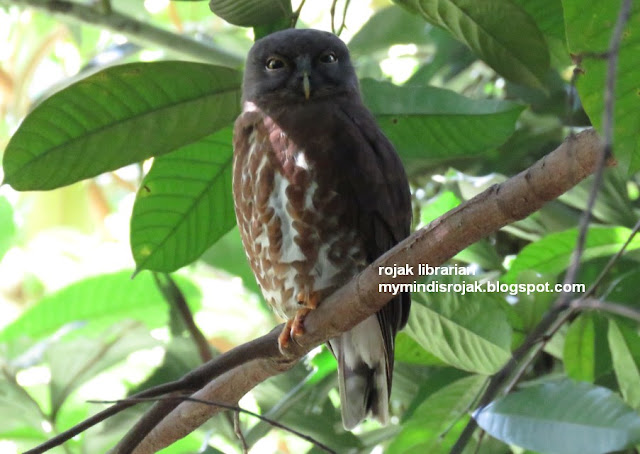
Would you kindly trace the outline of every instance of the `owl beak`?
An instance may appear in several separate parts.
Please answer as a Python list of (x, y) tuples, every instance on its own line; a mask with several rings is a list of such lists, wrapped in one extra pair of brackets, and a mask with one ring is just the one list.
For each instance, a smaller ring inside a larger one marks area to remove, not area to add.
[(303, 89), (306, 101), (310, 99), (310, 89), (309, 72), (305, 70), (304, 72), (303, 70)]

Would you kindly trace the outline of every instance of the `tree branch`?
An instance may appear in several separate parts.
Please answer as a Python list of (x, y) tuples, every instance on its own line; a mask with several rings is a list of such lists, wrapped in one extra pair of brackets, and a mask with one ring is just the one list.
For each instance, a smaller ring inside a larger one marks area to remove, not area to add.
[[(593, 130), (587, 130), (575, 136), (571, 136), (557, 149), (523, 172), (498, 185), (493, 186), (415, 233), (382, 256), (348, 283), (325, 300), (317, 310), (311, 312), (305, 320), (305, 333), (284, 357), (277, 349), (277, 330), (252, 342), (272, 353), (245, 363), (218, 376), (192, 396), (199, 399), (211, 400), (233, 405), (246, 393), (266, 379), (287, 370), (311, 349), (346, 331), (383, 307), (391, 295), (377, 291), (380, 283), (389, 283), (389, 279), (378, 274), (378, 267), (399, 264), (415, 265), (426, 262), (433, 266), (441, 265), (462, 249), (510, 223), (525, 217), (568, 190), (594, 171), (599, 156), (603, 149), (602, 143)], [(192, 432), (221, 408), (183, 402), (156, 426), (147, 433), (136, 448), (140, 436), (123, 440), (113, 451), (120, 454), (133, 452), (139, 454), (155, 452)], [(399, 276), (394, 283), (411, 283), (413, 276)], [(134, 427), (130, 433), (138, 432), (138, 428)], [(607, 164), (614, 164), (611, 158)]]
[[(151, 397), (169, 393), (197, 391), (192, 397), (234, 406), (242, 396), (264, 380), (289, 369), (310, 350), (348, 330), (380, 309), (388, 302), (390, 294), (379, 292), (379, 283), (390, 283), (387, 277), (378, 275), (378, 267), (405, 264), (415, 266), (419, 263), (427, 263), (433, 266), (441, 265), (466, 247), (506, 225), (529, 215), (574, 186), (594, 171), (603, 146), (594, 130), (587, 130), (575, 136), (568, 137), (562, 145), (528, 169), (500, 184), (491, 187), (418, 231), (389, 251), (327, 299), (305, 319), (305, 334), (290, 344), (291, 348), (284, 356), (278, 349), (277, 338), (283, 326), (277, 327), (268, 334), (233, 349), (192, 371), (179, 380), (144, 391), (132, 397)], [(221, 409), (186, 401), (175, 407), (166, 404), (153, 406), (114, 449), (115, 453), (152, 453), (167, 446), (190, 433)], [(40, 453), (60, 444), (100, 421), (133, 404), (128, 402), (122, 402), (107, 409), (28, 452), (32, 454)], [(543, 333), (552, 325), (556, 317), (550, 312), (535, 330)], [(510, 365), (529, 350), (524, 345), (514, 352)], [(411, 283), (412, 276), (399, 276), (394, 283)], [(608, 165), (615, 163), (611, 158)]]
[(202, 61), (215, 64), (237, 68), (241, 66), (244, 61), (243, 57), (214, 44), (194, 40), (188, 37), (155, 27), (110, 9), (102, 11), (98, 8), (66, 0), (0, 0), (0, 4), (15, 5), (32, 8), (37, 10), (99, 26), (117, 33), (121, 33), (143, 46), (158, 47)]

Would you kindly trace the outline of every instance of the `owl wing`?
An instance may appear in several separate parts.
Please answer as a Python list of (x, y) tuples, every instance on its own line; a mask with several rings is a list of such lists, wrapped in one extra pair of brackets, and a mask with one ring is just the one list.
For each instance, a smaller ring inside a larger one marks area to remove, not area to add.
[[(344, 167), (348, 173), (347, 179), (351, 195), (357, 203), (357, 220), (359, 231), (363, 237), (368, 261), (372, 262), (409, 235), (412, 215), (410, 192), (406, 174), (400, 159), (392, 145), (379, 128), (373, 116), (364, 106), (350, 104), (341, 108), (344, 125), (350, 136), (358, 138), (343, 159), (349, 160)], [(376, 314), (385, 342), (387, 369), (387, 382), (390, 392), (393, 367), (394, 341), (395, 335), (407, 322), (411, 302), (409, 293), (402, 293), (393, 299)]]

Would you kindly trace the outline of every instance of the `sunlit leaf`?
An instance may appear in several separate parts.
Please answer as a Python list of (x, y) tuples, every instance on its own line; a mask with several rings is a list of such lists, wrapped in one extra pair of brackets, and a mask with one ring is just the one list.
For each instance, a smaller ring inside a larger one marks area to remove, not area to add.
[(51, 412), (55, 415), (70, 393), (102, 371), (126, 359), (129, 354), (139, 350), (151, 348), (158, 345), (158, 341), (151, 337), (147, 328), (138, 322), (114, 325), (108, 332), (102, 333), (99, 337), (90, 339), (84, 338), (61, 342), (57, 342), (48, 348), (46, 355), (51, 373), (50, 387), (51, 391)]
[(493, 374), (510, 358), (511, 328), (505, 314), (490, 295), (481, 293), (462, 295), (451, 288), (435, 294), (431, 292), (428, 298), (419, 293), (414, 299), (421, 303), (413, 305), (407, 328), (407, 333), (425, 349), (446, 363), (461, 369), (482, 374)]
[[(5, 342), (25, 337), (35, 340), (48, 336), (66, 324), (76, 321), (85, 321), (89, 323), (90, 332), (109, 326), (113, 323), (128, 318), (140, 320), (150, 327), (158, 326), (167, 321), (166, 303), (156, 286), (150, 274), (141, 274), (132, 281), (131, 270), (101, 275), (77, 281), (53, 294), (46, 296), (26, 311), (17, 319), (0, 331), (0, 341)], [(176, 281), (193, 309), (197, 309), (200, 304), (200, 292), (188, 279), (176, 276)]]
[[(506, 282), (513, 282), (521, 271), (532, 270), (542, 273), (556, 274), (562, 272), (569, 264), (576, 242), (578, 232), (575, 228), (562, 232), (549, 234), (540, 240), (525, 246), (512, 262), (509, 270), (501, 279)], [(623, 227), (599, 227), (595, 226), (590, 228), (586, 240), (585, 248), (582, 257), (583, 262), (598, 257), (607, 256), (616, 253), (629, 237), (631, 230)], [(636, 235), (627, 247), (628, 251), (640, 248), (640, 237)]]
[(360, 82), (365, 102), (374, 114), (384, 132), (394, 145), (403, 160), (409, 165), (416, 162), (435, 162), (456, 157), (478, 154), (501, 144), (513, 133), (516, 121), (525, 106), (507, 101), (485, 100), (472, 100), (449, 90), (424, 86), (405, 86), (399, 87), (389, 83), (365, 79)]
[(533, 19), (519, 6), (508, 0), (477, 1), (473, 0), (445, 0), (436, 2), (428, 0), (393, 0), (419, 14), (426, 20), (433, 24), (444, 28), (459, 40), (468, 45), (475, 53), (500, 74), (512, 81), (536, 87), (542, 86), (542, 80), (549, 66), (549, 53), (544, 38)]
[(250, 27), (272, 23), (284, 18), (290, 18), (292, 11), (291, 0), (209, 0), (209, 6), (212, 12), (231, 24)]
[(567, 375), (576, 380), (593, 382), (599, 377), (611, 371), (611, 357), (606, 343), (607, 329), (606, 320), (597, 314), (587, 313), (580, 315), (570, 326), (565, 337), (563, 357)]
[(609, 320), (608, 339), (609, 347), (616, 377), (623, 397), (628, 404), (636, 410), (640, 410), (640, 338), (635, 330), (613, 320)]
[(379, 10), (370, 18), (348, 43), (349, 50), (354, 55), (368, 55), (381, 50), (386, 50), (393, 44), (419, 44), (428, 42), (427, 36), (429, 27), (421, 18), (395, 6), (390, 6)]
[[(607, 52), (621, 5), (620, 1), (602, 2), (586, 2), (579, 0), (562, 0), (569, 51), (581, 60), (580, 67), (584, 72), (577, 78), (577, 88), (584, 108), (595, 128), (603, 135), (603, 121), (606, 77), (608, 60), (598, 56)], [(617, 64), (617, 77), (615, 83), (615, 109), (613, 117), (614, 137), (614, 151), (622, 166), (631, 173), (636, 172), (640, 167), (640, 81), (637, 76), (637, 63), (640, 59), (640, 3), (631, 1), (632, 12), (621, 38)]]
[(7, 379), (4, 375), (0, 375), (0, 415), (7, 417), (0, 429), (0, 436), (4, 437), (9, 433), (16, 430), (37, 428), (39, 433), (30, 436), (45, 435), (41, 425), (42, 421), (42, 415), (37, 403), (24, 390), (20, 385), (13, 380)]
[(154, 160), (153, 166), (144, 179), (136, 197), (131, 220), (131, 248), (138, 270), (147, 269), (170, 272), (195, 260), (211, 245), (236, 224), (232, 196), (232, 179), (231, 170), (233, 157), (232, 142), (232, 129), (227, 127), (201, 140)]
[(393, 441), (386, 452), (390, 454), (413, 453), (425, 453), (446, 452), (441, 445), (443, 437), (455, 422), (465, 415), (486, 381), (485, 377), (474, 375), (456, 380), (438, 390), (421, 403), (408, 420), (403, 424), (401, 432)]
[(8, 144), (3, 160), (5, 178), (4, 182), (19, 190), (37, 190), (52, 189), (172, 151), (182, 146), (201, 139), (232, 121), (238, 114), (240, 89), (240, 74), (232, 69), (191, 62), (164, 61), (149, 63), (134, 63), (111, 67), (65, 88), (40, 104), (25, 119)]
[(568, 380), (558, 382), (532, 386), (499, 399), (475, 414), (475, 418), (480, 426), (492, 436), (510, 444), (514, 444), (535, 451), (551, 454), (602, 454), (630, 447), (640, 441), (640, 416), (609, 389), (598, 387), (585, 383), (578, 383)]

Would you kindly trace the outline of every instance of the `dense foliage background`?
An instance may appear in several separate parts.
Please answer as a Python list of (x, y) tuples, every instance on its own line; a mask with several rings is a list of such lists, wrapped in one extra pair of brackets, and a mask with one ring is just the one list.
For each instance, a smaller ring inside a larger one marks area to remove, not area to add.
[[(240, 0), (196, 1), (76, 1), (0, 0), (0, 138), (4, 184), (0, 191), (0, 452), (17, 452), (37, 445), (104, 407), (87, 401), (114, 399), (179, 377), (207, 358), (174, 303), (182, 293), (214, 355), (264, 333), (278, 322), (263, 302), (242, 251), (231, 200), (231, 124), (238, 114), (242, 61), (254, 38), (289, 25), (299, 12), (298, 26), (338, 31), (351, 50), (365, 100), (403, 159), (411, 180), (417, 229), (489, 186), (520, 172), (560, 144), (568, 134), (592, 125), (602, 133), (608, 48), (621, 2), (586, 2), (579, 0), (412, 0), (294, 1)], [(446, 453), (460, 435), (489, 376), (497, 372), (558, 297), (557, 293), (505, 293), (461, 294), (452, 293), (416, 294), (408, 328), (398, 336), (391, 426), (368, 423), (352, 434), (341, 429), (334, 359), (324, 347), (289, 372), (262, 383), (239, 404), (311, 436), (339, 452)], [(521, 364), (517, 389), (474, 415), (487, 434), (477, 430), (465, 453), (580, 453), (631, 452), (640, 439), (640, 344), (637, 321), (602, 311), (575, 314), (537, 344), (543, 353)], [(640, 4), (636, 1), (621, 39), (615, 88), (614, 150), (619, 166), (604, 173), (576, 283), (595, 285), (595, 298), (627, 307), (631, 318), (640, 319), (640, 240), (632, 239), (625, 253), (599, 278), (606, 264), (627, 241), (640, 213), (637, 172), (640, 168)], [(476, 274), (464, 280), (498, 280), (505, 284), (563, 282), (591, 185), (589, 179), (528, 218), (515, 223), (461, 252), (452, 263), (475, 266)], [(229, 415), (218, 415), (194, 433), (161, 452), (242, 452)], [(118, 415), (51, 452), (106, 452), (144, 412), (143, 405)], [(249, 452), (319, 452), (317, 447), (246, 415), (240, 417)], [(439, 282), (459, 282), (462, 278), (438, 277)]]

